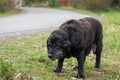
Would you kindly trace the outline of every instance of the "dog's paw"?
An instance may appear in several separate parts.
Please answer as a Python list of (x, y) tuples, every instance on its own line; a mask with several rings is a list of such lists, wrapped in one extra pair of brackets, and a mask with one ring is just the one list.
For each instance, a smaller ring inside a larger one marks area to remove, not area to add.
[(95, 65), (95, 68), (100, 68), (100, 66), (99, 65)]
[(54, 73), (60, 73), (62, 71), (57, 69), (52, 71), (56, 72)]
[(83, 79), (84, 80), (85, 78), (85, 76), (83, 75), (77, 75), (76, 78)]

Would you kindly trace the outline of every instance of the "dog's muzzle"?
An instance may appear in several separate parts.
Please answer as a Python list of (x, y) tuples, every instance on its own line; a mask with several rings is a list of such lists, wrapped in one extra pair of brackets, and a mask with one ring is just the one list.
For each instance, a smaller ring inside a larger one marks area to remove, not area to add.
[(52, 54), (48, 54), (48, 57), (52, 60), (56, 60), (54, 59)]
[(55, 54), (53, 54), (49, 53), (48, 56), (51, 60), (54, 60), (62, 57), (62, 52), (61, 51)]

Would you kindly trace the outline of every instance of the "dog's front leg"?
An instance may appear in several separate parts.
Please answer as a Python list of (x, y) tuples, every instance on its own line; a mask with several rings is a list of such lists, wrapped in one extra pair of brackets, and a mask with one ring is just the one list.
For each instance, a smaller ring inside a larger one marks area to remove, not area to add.
[(58, 64), (55, 70), (54, 71), (54, 72), (59, 73), (61, 72), (63, 64), (64, 58), (60, 58), (59, 60), (58, 58)]
[(78, 62), (78, 73), (77, 78), (84, 78), (84, 49), (82, 52), (81, 50), (79, 56), (76, 57)]

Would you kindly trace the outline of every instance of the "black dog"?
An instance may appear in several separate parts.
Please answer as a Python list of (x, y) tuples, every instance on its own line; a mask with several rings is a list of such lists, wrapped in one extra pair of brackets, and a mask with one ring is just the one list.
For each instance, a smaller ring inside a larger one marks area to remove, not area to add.
[(78, 73), (77, 77), (82, 78), (84, 78), (84, 64), (86, 57), (90, 52), (92, 49), (95, 55), (96, 53), (96, 59), (95, 68), (100, 68), (100, 63), (102, 48), (102, 38), (103, 36), (102, 31), (102, 27), (101, 23), (97, 20), (92, 18), (82, 18), (84, 19), (76, 20), (70, 20), (61, 25), (59, 29), (52, 32), (49, 37), (47, 41), (48, 57), (52, 60), (58, 59), (58, 63), (57, 67), (54, 71), (58, 73), (61, 72), (61, 71), (63, 64), (64, 59), (67, 58), (73, 57), (77, 58), (78, 64)]

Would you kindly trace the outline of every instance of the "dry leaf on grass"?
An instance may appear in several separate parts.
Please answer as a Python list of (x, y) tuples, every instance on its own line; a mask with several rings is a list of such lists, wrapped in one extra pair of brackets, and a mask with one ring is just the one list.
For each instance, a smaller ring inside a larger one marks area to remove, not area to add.
[(65, 75), (62, 73), (57, 73), (57, 76), (61, 77)]

